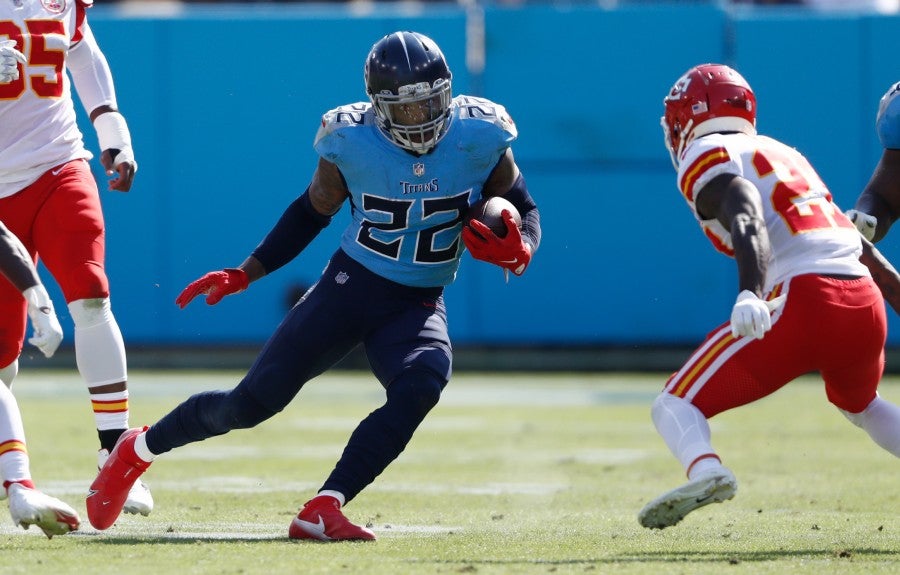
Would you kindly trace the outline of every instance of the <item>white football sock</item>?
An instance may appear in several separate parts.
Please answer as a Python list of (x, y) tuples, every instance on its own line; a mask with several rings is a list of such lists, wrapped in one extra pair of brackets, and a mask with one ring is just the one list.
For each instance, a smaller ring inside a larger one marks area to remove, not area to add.
[(681, 463), (689, 478), (714, 466), (722, 466), (719, 458), (711, 446), (708, 421), (699, 410), (687, 400), (663, 392), (654, 401), (651, 411), (652, 419), (657, 430), (673, 454)]
[(111, 311), (110, 298), (77, 300), (68, 305), (75, 326), (74, 335), (77, 367), (89, 388), (127, 381), (127, 372), (125, 350), (121, 332)]
[[(125, 383), (127, 379), (126, 359), (123, 338), (112, 312), (109, 298), (76, 300), (68, 305), (75, 326), (74, 335), (77, 366), (89, 389), (110, 384)], [(97, 430), (128, 429), (128, 414), (127, 391), (105, 394), (92, 394), (91, 397)]]
[(30, 480), (29, 460), (26, 449), (24, 428), (17, 402), (11, 391), (4, 385), (0, 385), (0, 485), (4, 481), (11, 481)]
[(844, 410), (840, 410), (850, 421), (867, 432), (876, 444), (896, 456), (900, 458), (900, 407), (877, 396), (862, 412), (854, 414)]
[(328, 490), (323, 490), (318, 492), (317, 496), (323, 495), (332, 497), (338, 500), (341, 507), (345, 505), (346, 501), (345, 500), (345, 496), (341, 493), (336, 491)]

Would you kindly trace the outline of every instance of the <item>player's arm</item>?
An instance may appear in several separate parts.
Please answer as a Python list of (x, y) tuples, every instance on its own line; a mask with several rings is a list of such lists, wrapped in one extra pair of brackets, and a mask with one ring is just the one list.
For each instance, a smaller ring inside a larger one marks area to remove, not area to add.
[(40, 349), (46, 357), (53, 356), (63, 337), (63, 332), (53, 308), (52, 300), (41, 282), (33, 262), (24, 245), (0, 221), (0, 274), (7, 278), (22, 294), (26, 301), (28, 314), (32, 324), (33, 336), (28, 341)]
[(302, 195), (289, 205), (275, 225), (247, 259), (238, 267), (209, 273), (188, 285), (176, 299), (176, 304), (183, 308), (197, 295), (206, 294), (207, 304), (214, 305), (227, 295), (243, 291), (254, 281), (290, 262), (331, 222), (332, 218), (349, 195), (349, 191), (342, 175), (336, 165), (321, 158), (307, 190)]
[(759, 193), (755, 186), (746, 179), (734, 174), (723, 174), (714, 178), (696, 194), (696, 205), (698, 213), (702, 218), (716, 218), (731, 235), (734, 256), (738, 269), (739, 289), (750, 291), (758, 296), (762, 295), (766, 277), (767, 266), (770, 250), (768, 235), (763, 218), (763, 210)]
[(109, 183), (110, 189), (120, 191), (130, 191), (137, 169), (129, 130), (124, 117), (118, 110), (112, 74), (105, 56), (98, 45), (86, 20), (79, 27), (80, 39), (68, 52), (67, 66), (80, 99), (96, 131), (101, 151), (100, 160), (108, 176), (114, 176)]
[(521, 233), (524, 241), (528, 246), (532, 254), (536, 251), (540, 243), (542, 231), (540, 224), (540, 215), (537, 205), (529, 193), (525, 180), (514, 158), (512, 150), (508, 148), (499, 161), (483, 186), (483, 197), (502, 196), (516, 207), (522, 219)]
[[(849, 216), (867, 239), (876, 242), (885, 236), (894, 222), (900, 217), (900, 149), (884, 149), (882, 156), (865, 188), (857, 200), (854, 209), (857, 213), (847, 212)], [(869, 226), (874, 225), (874, 232), (866, 229), (867, 222)], [(865, 216), (871, 216), (875, 221), (868, 220)]]
[[(507, 235), (500, 239), (485, 226), (479, 227), (478, 233), (465, 226), (462, 232), (462, 238), (471, 255), (477, 259), (495, 264), (520, 276), (524, 272), (540, 243), (542, 233), (540, 223), (540, 215), (536, 204), (529, 193), (524, 179), (514, 159), (511, 149), (507, 149), (483, 185), (482, 192), (483, 197), (502, 196), (513, 204), (520, 213), (522, 223), (521, 228), (517, 226), (511, 215), (504, 211), (503, 217), (507, 227)], [(478, 221), (471, 225), (479, 225)]]
[(0, 221), (0, 271), (21, 293), (41, 283), (31, 258), (23, 244)]
[(764, 220), (763, 209), (759, 192), (751, 182), (734, 174), (722, 174), (715, 177), (700, 190), (695, 197), (697, 211), (701, 218), (715, 218), (730, 232), (738, 274), (739, 294), (732, 311), (731, 323), (733, 336), (752, 336), (760, 339), (771, 327), (770, 312), (783, 302), (783, 298), (775, 302), (766, 302), (760, 299), (765, 285), (770, 249), (768, 233)]

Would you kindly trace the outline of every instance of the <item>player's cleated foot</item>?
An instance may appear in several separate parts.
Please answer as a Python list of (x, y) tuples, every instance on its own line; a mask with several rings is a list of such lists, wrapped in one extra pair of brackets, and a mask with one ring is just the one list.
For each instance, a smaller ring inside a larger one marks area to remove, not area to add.
[(119, 516), (135, 483), (150, 464), (140, 459), (134, 451), (134, 443), (137, 436), (148, 428), (132, 428), (123, 433), (98, 475), (90, 487), (86, 500), (88, 518), (92, 526), (99, 530), (104, 530), (111, 526)]
[[(143, 516), (147, 516), (152, 512), (154, 505), (154, 501), (149, 488), (140, 478), (134, 484), (129, 491), (123, 508), (123, 512), (129, 514), (139, 514)], [(109, 457), (109, 453), (105, 448), (98, 451), (98, 470), (102, 468)]]
[(303, 539), (323, 541), (375, 540), (376, 536), (370, 529), (352, 524), (342, 513), (340, 509), (340, 503), (333, 497), (325, 495), (319, 495), (308, 501), (292, 521), (289, 530), (289, 539)]
[(78, 529), (80, 525), (80, 520), (76, 511), (67, 504), (55, 498), (36, 490), (17, 483), (11, 483), (8, 489), (10, 514), (14, 523), (27, 530), (31, 525), (37, 525), (47, 537), (51, 538), (55, 535), (62, 535)]
[(737, 481), (732, 472), (724, 467), (704, 472), (689, 482), (658, 497), (649, 503), (640, 511), (638, 518), (641, 525), (651, 529), (662, 529), (677, 524), (689, 513), (708, 504), (722, 502), (733, 498), (737, 490)]

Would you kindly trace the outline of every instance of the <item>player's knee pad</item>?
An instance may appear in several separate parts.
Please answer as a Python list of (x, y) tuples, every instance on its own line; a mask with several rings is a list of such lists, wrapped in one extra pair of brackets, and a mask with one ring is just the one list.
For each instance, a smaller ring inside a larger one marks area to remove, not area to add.
[(845, 418), (858, 427), (865, 429), (865, 423), (867, 411), (879, 399), (877, 396), (864, 410), (855, 413), (838, 407), (838, 411), (845, 416)]
[[(18, 368), (19, 364), (17, 356), (9, 363), (5, 365), (5, 367), (0, 368), (0, 379), (7, 388), (10, 388), (18, 372)], [(0, 365), (4, 365), (1, 359), (0, 361)]]
[(690, 403), (681, 398), (665, 392), (660, 394), (656, 397), (651, 405), (651, 417), (653, 421), (658, 421), (667, 412), (674, 408), (675, 409), (683, 408), (682, 406)]
[(76, 329), (80, 328), (84, 329), (89, 328), (111, 321), (113, 318), (111, 310), (111, 304), (108, 297), (100, 298), (84, 298), (73, 301), (68, 305), (72, 319)]
[(389, 401), (401, 401), (423, 417), (438, 403), (441, 393), (447, 382), (445, 379), (430, 369), (418, 368), (412, 368), (404, 371), (389, 385), (387, 392)]

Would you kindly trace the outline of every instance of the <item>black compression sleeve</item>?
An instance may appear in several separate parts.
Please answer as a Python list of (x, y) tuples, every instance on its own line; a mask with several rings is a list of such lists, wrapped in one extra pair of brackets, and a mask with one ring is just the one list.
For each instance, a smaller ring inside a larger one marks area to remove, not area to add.
[(332, 217), (321, 214), (312, 206), (308, 190), (288, 206), (277, 223), (251, 254), (265, 267), (266, 273), (270, 273), (285, 265), (301, 253), (318, 234), (324, 228), (331, 222)]
[(521, 215), (522, 221), (521, 227), (523, 238), (532, 248), (532, 252), (536, 252), (540, 243), (542, 234), (540, 222), (540, 214), (536, 204), (528, 191), (524, 178), (520, 173), (510, 190), (503, 197), (515, 206)]

